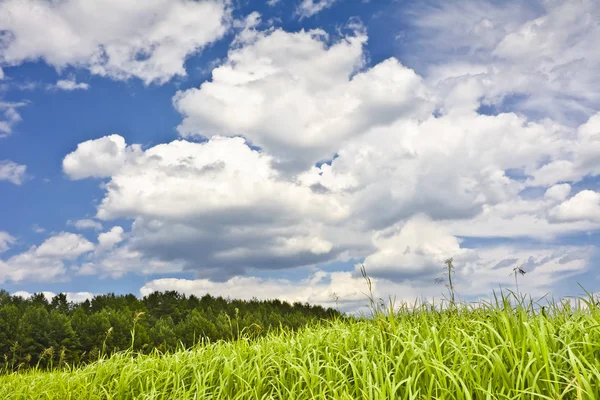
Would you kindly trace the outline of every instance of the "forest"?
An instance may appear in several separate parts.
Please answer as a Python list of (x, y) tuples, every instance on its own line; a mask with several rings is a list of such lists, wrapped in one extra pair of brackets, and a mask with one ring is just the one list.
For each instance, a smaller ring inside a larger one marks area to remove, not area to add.
[(284, 330), (295, 331), (302, 327), (324, 320), (342, 317), (341, 313), (333, 309), (297, 302), (292, 304), (278, 300), (232, 300), (207, 294), (200, 298), (193, 295), (187, 296), (174, 291), (156, 292), (139, 299), (132, 294), (125, 295), (103, 294), (81, 303), (68, 302), (65, 294), (57, 294), (49, 302), (41, 292), (25, 299), (0, 289), (0, 364), (4, 373), (33, 367), (49, 369), (64, 365), (76, 366), (89, 363), (123, 350), (133, 350), (137, 353), (148, 354), (155, 350), (166, 352), (189, 348), (199, 343), (236, 340), (242, 337), (257, 338), (273, 331)]

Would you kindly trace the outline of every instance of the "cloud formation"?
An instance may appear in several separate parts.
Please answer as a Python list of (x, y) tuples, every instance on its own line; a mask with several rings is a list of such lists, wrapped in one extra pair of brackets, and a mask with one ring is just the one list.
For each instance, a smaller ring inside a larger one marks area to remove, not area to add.
[(184, 63), (187, 57), (199, 51), (222, 37), (227, 29), (229, 14), (226, 1), (212, 0), (151, 0), (141, 3), (131, 0), (103, 0), (90, 3), (83, 0), (70, 0), (58, 2), (49, 2), (42, 0), (7, 0), (0, 4), (0, 62), (5, 65), (18, 65), (27, 61), (42, 60), (59, 70), (69, 66), (88, 68), (93, 74), (119, 79), (138, 78), (147, 83), (163, 83), (177, 76), (185, 76)]
[(53, 86), (51, 87), (60, 90), (68, 91), (81, 90), (85, 90), (89, 89), (89, 85), (87, 83), (81, 82), (77, 82), (73, 79), (68, 79), (64, 80), (60, 80)]
[[(105, 194), (97, 209), (97, 219), (106, 220), (133, 219), (132, 229), (118, 234), (122, 240), (79, 272), (120, 276), (128, 271), (113, 261), (137, 257), (147, 258), (172, 271), (193, 270), (200, 277), (223, 283), (254, 270), (285, 269), (353, 258), (363, 259), (374, 276), (394, 282), (421, 282), (430, 278), (447, 257), (455, 257), (457, 267), (471, 275), (506, 261), (495, 249), (480, 250), (461, 247), (461, 238), (529, 238), (552, 240), (561, 235), (600, 229), (591, 197), (584, 199), (590, 211), (569, 217), (556, 211), (580, 200), (571, 187), (597, 174), (599, 115), (591, 115), (575, 125), (550, 118), (538, 119), (516, 112), (480, 113), (489, 79), (474, 79), (467, 64), (465, 79), (449, 76), (462, 70), (455, 65), (437, 66), (423, 78), (393, 57), (368, 67), (364, 47), (368, 37), (362, 25), (351, 24), (349, 33), (335, 40), (321, 31), (286, 32), (280, 29), (257, 30), (258, 16), (253, 14), (235, 40), (226, 60), (212, 71), (212, 81), (176, 94), (174, 104), (184, 117), (178, 131), (184, 136), (209, 138), (201, 143), (180, 140), (143, 150), (140, 145), (127, 145), (124, 137), (113, 135), (81, 143), (63, 162), (64, 172), (73, 179), (103, 178)], [(526, 264), (525, 252), (533, 251), (535, 262), (579, 273), (587, 269), (588, 249), (558, 248), (555, 252), (542, 247), (534, 249), (501, 248)], [(538, 284), (555, 282), (549, 277)], [(328, 163), (314, 164), (329, 157)], [(559, 260), (572, 259), (573, 265)]]
[(98, 208), (97, 217), (102, 220), (122, 218), (134, 219), (127, 246), (133, 251), (140, 250), (151, 257), (167, 261), (182, 261), (191, 269), (216, 277), (230, 276), (241, 273), (247, 267), (282, 268), (306, 265), (328, 260), (343, 249), (344, 245), (334, 246), (329, 238), (331, 227), (324, 227), (328, 223), (333, 226), (346, 216), (347, 209), (336, 199), (314, 191), (309, 187), (283, 179), (271, 166), (272, 160), (268, 155), (252, 149), (240, 138), (215, 137), (204, 143), (178, 141), (153, 147), (143, 151), (137, 145), (125, 146), (123, 138), (111, 136), (87, 142), (65, 158), (64, 171), (74, 179), (86, 177), (105, 177), (111, 174), (105, 186), (106, 194)]
[(28, 281), (38, 281), (43, 282), (54, 281), (66, 278), (66, 263), (75, 261), (80, 256), (93, 250), (96, 246), (82, 236), (71, 233), (61, 232), (50, 237), (38, 246), (33, 246), (26, 251), (12, 256), (5, 260), (0, 260), (0, 284), (9, 281), (15, 282)]
[(8, 102), (0, 100), (0, 139), (7, 137), (13, 132), (13, 126), (22, 120), (21, 116), (17, 111), (17, 109), (26, 105), (26, 102)]
[(305, 18), (310, 17), (326, 9), (331, 7), (337, 0), (302, 0), (298, 6), (296, 11), (300, 18), (301, 19)]
[(269, 152), (284, 169), (301, 170), (319, 161), (332, 158), (343, 142), (361, 135), (371, 127), (388, 124), (400, 118), (417, 118), (427, 116), (433, 109), (429, 101), (429, 94), (418, 75), (392, 58), (364, 71), (365, 55), (363, 49), (368, 37), (360, 24), (349, 24), (350, 33), (338, 40), (331, 40), (323, 30), (303, 31), (292, 33), (280, 29), (261, 31), (250, 28), (239, 34), (236, 46), (231, 49), (225, 62), (213, 70), (211, 81), (204, 82), (198, 89), (193, 88), (178, 93), (172, 101), (184, 118), (178, 130), (185, 137), (221, 135), (234, 136), (242, 135), (254, 144)]
[(0, 181), (8, 181), (16, 185), (20, 185), (25, 181), (27, 166), (18, 164), (9, 160), (0, 160)]
[[(600, 79), (595, 71), (600, 68), (600, 55), (594, 45), (600, 35), (600, 27), (597, 22), (600, 12), (596, 0), (560, 1), (525, 1), (507, 2), (462, 0), (453, 2), (422, 2), (411, 8), (406, 22), (418, 29), (418, 33), (410, 36), (417, 39), (406, 43), (406, 50), (414, 54), (414, 63), (420, 66), (431, 82), (444, 92), (466, 95), (476, 102), (480, 99), (486, 104), (525, 112), (535, 118), (543, 118), (549, 115), (561, 122), (578, 124), (594, 114), (600, 108), (600, 96), (596, 89), (600, 84)], [(451, 110), (455, 106), (447, 101), (443, 106)]]

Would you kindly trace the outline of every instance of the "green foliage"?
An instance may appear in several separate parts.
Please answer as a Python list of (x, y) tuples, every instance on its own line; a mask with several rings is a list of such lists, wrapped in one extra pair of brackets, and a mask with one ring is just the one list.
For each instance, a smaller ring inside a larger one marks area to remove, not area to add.
[[(600, 399), (600, 305), (592, 298), (580, 300), (575, 308), (568, 303), (549, 304), (540, 310), (537, 303), (502, 294), (492, 302), (475, 305), (456, 304), (444, 309), (427, 304), (402, 305), (377, 314), (374, 318), (336, 318), (328, 322), (309, 325), (299, 331), (273, 331), (256, 339), (242, 337), (235, 341), (212, 343), (202, 342), (193, 349), (164, 354), (157, 351), (135, 357), (131, 349), (90, 365), (68, 370), (47, 372), (32, 370), (0, 376), (0, 398), (8, 399), (285, 399)], [(196, 309), (184, 318), (180, 329), (204, 328), (209, 321)], [(172, 329), (174, 322), (161, 316), (152, 328), (162, 332)], [(228, 316), (235, 327), (235, 312)]]
[(153, 293), (139, 300), (133, 295), (118, 296), (114, 294), (101, 295), (79, 304), (69, 303), (64, 294), (56, 295), (49, 303), (43, 294), (36, 294), (27, 300), (9, 295), (6, 291), (0, 290), (0, 371), (7, 372), (35, 367), (45, 369), (72, 367), (96, 361), (125, 350), (148, 354), (155, 350), (162, 352), (172, 352), (182, 347), (187, 348), (206, 341), (231, 340), (247, 337), (255, 339), (265, 335), (270, 331), (283, 328), (295, 330), (315, 321), (340, 315), (337, 311), (316, 306), (294, 305), (277, 300), (269, 301), (252, 301), (230, 300), (206, 295), (200, 299), (194, 296), (187, 297), (174, 291)]

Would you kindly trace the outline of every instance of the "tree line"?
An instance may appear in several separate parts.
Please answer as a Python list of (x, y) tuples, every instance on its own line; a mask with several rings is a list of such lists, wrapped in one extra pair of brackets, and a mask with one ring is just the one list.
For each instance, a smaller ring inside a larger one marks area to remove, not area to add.
[(242, 337), (258, 338), (270, 331), (283, 329), (296, 330), (308, 324), (343, 316), (338, 310), (297, 302), (292, 304), (278, 300), (232, 300), (207, 294), (202, 297), (184, 295), (175, 291), (155, 292), (140, 299), (131, 294), (126, 295), (102, 294), (80, 303), (69, 302), (65, 294), (57, 294), (49, 302), (41, 292), (25, 299), (0, 289), (0, 364), (6, 372), (30, 367), (47, 368), (69, 365), (75, 366), (95, 361), (114, 352), (130, 349), (140, 353), (148, 353), (157, 350), (162, 352), (191, 347), (199, 343), (238, 339)]

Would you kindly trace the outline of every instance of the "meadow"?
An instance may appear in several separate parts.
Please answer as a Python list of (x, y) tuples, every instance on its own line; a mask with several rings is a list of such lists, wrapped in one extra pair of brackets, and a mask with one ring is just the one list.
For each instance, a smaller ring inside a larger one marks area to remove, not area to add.
[(194, 348), (165, 353), (155, 350), (150, 354), (137, 354), (132, 350), (117, 353), (88, 365), (46, 371), (34, 369), (0, 375), (0, 398), (7, 399), (465, 399), (600, 399), (600, 306), (591, 295), (578, 301), (574, 307), (571, 302), (547, 302), (546, 306), (515, 294), (501, 292), (489, 303), (472, 304), (451, 302), (441, 307), (426, 303), (403, 304), (395, 308), (390, 301), (388, 310), (375, 305), (369, 318), (342, 318), (311, 324), (295, 332), (282, 330), (257, 338), (242, 335), (237, 341), (200, 342)]

